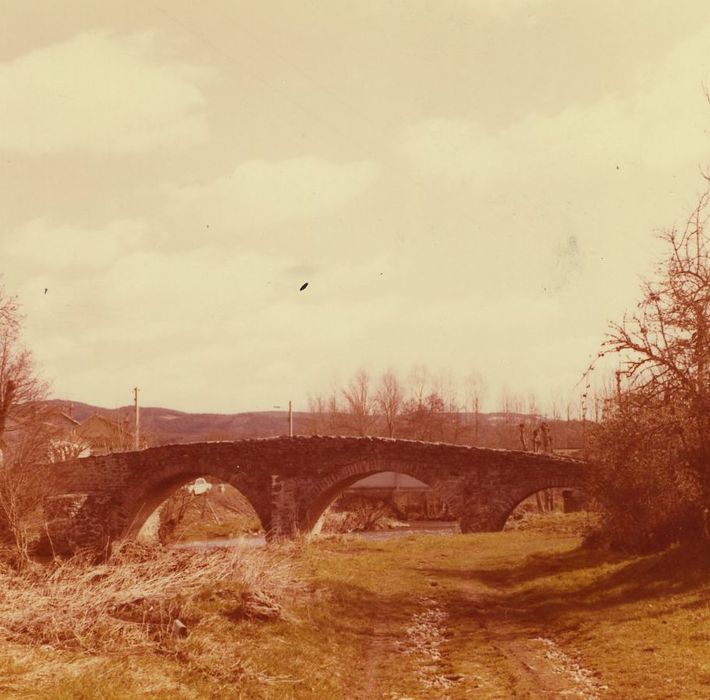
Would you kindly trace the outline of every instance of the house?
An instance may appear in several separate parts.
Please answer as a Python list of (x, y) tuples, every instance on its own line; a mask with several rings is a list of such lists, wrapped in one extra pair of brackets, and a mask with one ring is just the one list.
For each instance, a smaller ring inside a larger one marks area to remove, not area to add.
[(75, 434), (80, 423), (69, 414), (59, 409), (51, 409), (43, 415), (43, 422), (51, 434), (61, 438), (69, 438)]
[(79, 425), (76, 432), (78, 437), (89, 447), (92, 455), (101, 455), (134, 449), (134, 434), (131, 429), (127, 418), (117, 421), (111, 419), (98, 413), (94, 413)]
[(71, 416), (71, 412), (67, 413), (58, 409), (52, 408), (42, 416), (42, 421), (49, 436), (49, 461), (56, 462), (89, 455), (90, 451), (78, 434), (80, 423)]

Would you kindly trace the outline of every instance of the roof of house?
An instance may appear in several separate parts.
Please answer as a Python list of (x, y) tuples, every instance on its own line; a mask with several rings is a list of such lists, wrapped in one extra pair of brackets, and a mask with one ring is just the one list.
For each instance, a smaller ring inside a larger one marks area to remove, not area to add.
[(52, 409), (42, 416), (44, 424), (54, 429), (61, 431), (74, 431), (79, 426), (79, 422), (61, 410)]
[(114, 437), (118, 434), (125, 432), (125, 426), (118, 422), (110, 419), (105, 416), (95, 413), (82, 422), (79, 426), (78, 433), (83, 437), (89, 439), (93, 438)]

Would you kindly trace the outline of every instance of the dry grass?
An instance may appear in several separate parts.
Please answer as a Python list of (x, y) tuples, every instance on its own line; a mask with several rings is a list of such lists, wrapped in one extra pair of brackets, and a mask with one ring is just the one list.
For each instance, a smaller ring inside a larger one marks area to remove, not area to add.
[(283, 597), (297, 587), (290, 558), (278, 550), (262, 549), (169, 550), (132, 545), (116, 553), (107, 564), (93, 565), (80, 558), (34, 566), (21, 573), (0, 569), (0, 637), (12, 642), (94, 653), (120, 652), (131, 653), (148, 649), (174, 653), (182, 651), (174, 620), (179, 619), (190, 628), (211, 611), (213, 590), (218, 589), (221, 606), (229, 605), (231, 616), (256, 617), (279, 616)]
[(506, 531), (514, 530), (552, 534), (566, 536), (576, 536), (585, 537), (591, 532), (598, 522), (597, 517), (594, 513), (583, 511), (572, 513), (565, 513), (558, 511), (543, 513), (532, 511), (524, 511), (514, 518), (509, 518), (505, 526)]
[[(22, 700), (131, 700), (140, 697), (169, 700), (275, 700), (344, 699), (384, 697), (451, 698), (519, 698), (548, 697), (532, 688), (525, 666), (546, 659), (577, 687), (588, 680), (600, 697), (630, 700), (668, 700), (682, 696), (684, 700), (706, 699), (710, 673), (707, 657), (710, 565), (707, 550), (677, 549), (643, 558), (578, 549), (580, 538), (558, 533), (561, 523), (554, 522), (554, 532), (520, 531), (451, 537), (425, 536), (374, 542), (347, 536), (297, 540), (284, 545), (243, 551), (125, 550), (106, 566), (83, 565), (79, 560), (19, 575), (0, 570), (0, 697)], [(177, 612), (188, 627), (188, 637), (172, 636), (168, 622)], [(583, 516), (566, 516), (572, 524)]]

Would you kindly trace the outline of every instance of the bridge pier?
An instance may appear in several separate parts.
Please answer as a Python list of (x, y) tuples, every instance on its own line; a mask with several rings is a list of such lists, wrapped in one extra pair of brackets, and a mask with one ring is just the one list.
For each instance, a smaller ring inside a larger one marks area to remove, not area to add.
[(265, 529), (269, 540), (290, 538), (302, 533), (302, 523), (301, 510), (298, 497), (299, 485), (298, 480), (277, 475), (271, 475), (271, 502), (270, 527)]
[(111, 543), (118, 533), (116, 527), (118, 512), (111, 493), (77, 493), (48, 497), (44, 503), (44, 525), (37, 544), (38, 554), (71, 555), (83, 550), (90, 550), (96, 552), (109, 552)]
[(491, 532), (499, 530), (495, 510), (492, 504), (496, 496), (496, 491), (494, 487), (481, 484), (478, 475), (453, 480), (444, 487), (448, 503), (453, 514), (457, 517), (461, 533)]
[(459, 520), (460, 530), (462, 534), (475, 533), (496, 532), (502, 529), (497, 520), (487, 507), (469, 507), (466, 511), (459, 516)]

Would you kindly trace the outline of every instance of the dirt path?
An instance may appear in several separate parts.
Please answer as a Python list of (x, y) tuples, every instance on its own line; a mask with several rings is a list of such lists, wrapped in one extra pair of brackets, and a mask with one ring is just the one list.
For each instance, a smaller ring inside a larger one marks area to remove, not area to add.
[[(360, 679), (353, 698), (397, 700), (480, 698), (484, 700), (504, 700), (523, 699), (604, 700), (604, 689), (580, 663), (562, 650), (555, 641), (516, 622), (516, 611), (507, 609), (509, 621), (501, 621), (501, 614), (492, 615), (491, 610), (498, 608), (495, 596), (485, 596), (462, 587), (469, 603), (464, 613), (447, 609), (447, 598), (433, 595), (419, 597), (419, 610), (407, 623), (396, 628), (390, 623), (374, 623), (358, 675)], [(410, 683), (400, 689), (388, 685), (386, 669), (393, 664), (408, 670)]]
[(362, 661), (357, 688), (353, 690), (354, 698), (375, 698), (383, 696), (379, 690), (381, 683), (380, 679), (383, 664), (389, 659), (397, 642), (396, 637), (391, 634), (389, 625), (376, 621), (366, 642), (365, 654)]
[(600, 688), (587, 670), (558, 647), (554, 640), (543, 637), (530, 637), (524, 634), (512, 624), (502, 624), (488, 625), (482, 617), (482, 622), (486, 628), (491, 644), (506, 658), (520, 692), (525, 693), (532, 698), (568, 698), (578, 700), (601, 700)]

